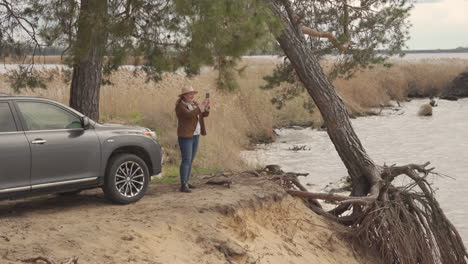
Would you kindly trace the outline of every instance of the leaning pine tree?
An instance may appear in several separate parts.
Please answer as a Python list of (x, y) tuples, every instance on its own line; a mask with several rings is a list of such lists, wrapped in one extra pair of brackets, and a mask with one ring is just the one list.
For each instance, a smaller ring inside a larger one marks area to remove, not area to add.
[[(457, 231), (444, 214), (434, 196), (434, 192), (426, 178), (434, 169), (428, 168), (429, 162), (422, 164), (395, 165), (389, 166), (376, 164), (366, 152), (352, 126), (345, 105), (325, 74), (304, 35), (314, 38), (325, 38), (331, 42), (333, 46), (341, 50), (349, 49), (353, 44), (353, 28), (357, 27), (349, 22), (367, 12), (377, 12), (373, 8), (380, 7), (383, 12), (389, 12), (385, 8), (385, 3), (392, 1), (337, 1), (333, 11), (342, 14), (340, 24), (342, 28), (340, 36), (335, 36), (330, 32), (321, 32), (317, 29), (304, 25), (304, 20), (296, 12), (303, 11), (298, 4), (306, 1), (270, 0), (268, 4), (273, 13), (282, 21), (283, 29), (276, 38), (302, 83), (322, 114), (330, 138), (347, 169), (352, 181), (351, 197), (290, 190), (290, 194), (301, 197), (308, 201), (315, 199), (327, 199), (340, 201), (340, 205), (327, 213), (313, 203), (309, 204), (315, 211), (348, 226), (352, 227), (350, 233), (351, 237), (376, 250), (386, 263), (465, 263), (468, 256), (462, 240)], [(398, 177), (408, 177), (412, 180), (409, 185), (402, 187), (393, 186), (392, 181)], [(335, 1), (318, 1), (329, 3), (334, 3)]]

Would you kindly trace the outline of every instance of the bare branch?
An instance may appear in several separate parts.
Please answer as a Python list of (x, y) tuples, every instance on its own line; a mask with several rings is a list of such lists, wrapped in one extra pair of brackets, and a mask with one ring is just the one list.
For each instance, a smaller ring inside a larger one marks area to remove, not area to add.
[(0, 4), (0, 5), (5, 7), (6, 10), (8, 15), (6, 16), (14, 18), (18, 24), (30, 38), (35, 44), (36, 47), (41, 46), (36, 36), (36, 30), (34, 25), (27, 19), (23, 17), (18, 15), (13, 9), (10, 3), (5, 0), (3, 0)]

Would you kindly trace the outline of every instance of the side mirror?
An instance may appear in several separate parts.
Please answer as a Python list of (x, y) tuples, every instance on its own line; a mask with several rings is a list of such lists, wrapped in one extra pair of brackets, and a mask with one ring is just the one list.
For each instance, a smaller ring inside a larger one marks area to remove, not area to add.
[(90, 124), (89, 118), (85, 116), (81, 118), (81, 120), (82, 126), (85, 130), (89, 128)]

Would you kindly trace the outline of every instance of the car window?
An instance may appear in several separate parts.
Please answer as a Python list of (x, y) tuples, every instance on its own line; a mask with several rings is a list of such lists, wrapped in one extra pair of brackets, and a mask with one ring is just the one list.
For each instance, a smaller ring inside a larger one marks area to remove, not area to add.
[(15, 124), (13, 116), (9, 106), (8, 103), (0, 103), (0, 132), (12, 132), (17, 131), (16, 124)]
[(50, 104), (39, 102), (17, 102), (18, 106), (25, 120), (28, 130), (46, 130), (65, 129), (82, 128), (81, 121), (78, 117), (63, 109), (59, 107)]

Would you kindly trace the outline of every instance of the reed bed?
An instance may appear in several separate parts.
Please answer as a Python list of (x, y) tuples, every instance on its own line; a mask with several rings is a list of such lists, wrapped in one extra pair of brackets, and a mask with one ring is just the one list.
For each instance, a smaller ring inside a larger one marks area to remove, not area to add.
[(378, 66), (372, 69), (358, 72), (354, 78), (348, 80), (336, 79), (333, 83), (342, 96), (348, 100), (363, 108), (376, 107), (389, 104), (390, 100), (396, 100), (401, 101), (411, 97), (427, 97), (439, 95), (442, 90), (446, 88), (450, 81), (461, 72), (468, 70), (468, 60), (436, 59), (438, 60), (426, 60), (395, 62), (394, 66), (389, 68)]
[[(319, 112), (310, 113), (302, 107), (307, 94), (288, 102), (280, 111), (269, 102), (277, 91), (265, 91), (257, 88), (265, 83), (262, 77), (273, 72), (274, 66), (282, 60), (271, 58), (245, 58), (239, 67), (248, 66), (238, 78), (240, 89), (232, 94), (217, 90), (215, 86), (216, 72), (206, 68), (203, 74), (190, 79), (178, 73), (165, 74), (161, 82), (146, 82), (145, 75), (128, 70), (120, 70), (110, 76), (111, 85), (104, 85), (101, 89), (101, 121), (108, 122), (137, 124), (155, 129), (166, 152), (166, 162), (177, 165), (179, 158), (176, 133), (177, 120), (174, 112), (175, 102), (182, 86), (191, 85), (199, 91), (198, 98), (202, 100), (206, 92), (211, 92), (212, 110), (207, 120), (207, 128), (208, 136), (202, 137), (200, 151), (195, 162), (195, 167), (212, 168), (221, 168), (225, 170), (236, 170), (243, 169), (247, 166), (240, 157), (239, 152), (250, 147), (252, 143), (274, 139), (273, 128), (294, 124), (313, 123), (318, 126), (322, 122)], [(391, 68), (378, 67), (360, 72), (351, 80), (336, 79), (333, 83), (354, 115), (365, 114), (368, 108), (389, 104), (391, 100), (404, 100), (410, 92), (419, 92), (423, 97), (445, 88), (450, 79), (466, 69), (467, 61), (450, 62), (441, 61), (436, 63), (432, 62), (402, 62)], [(47, 77), (47, 89), (24, 89), (21, 93), (49, 98), (67, 104), (69, 99), (69, 84), (63, 80), (69, 79), (69, 72), (57, 68), (47, 70), (41, 73)], [(0, 78), (0, 92), (15, 93), (8, 87), (7, 76), (3, 74)]]

